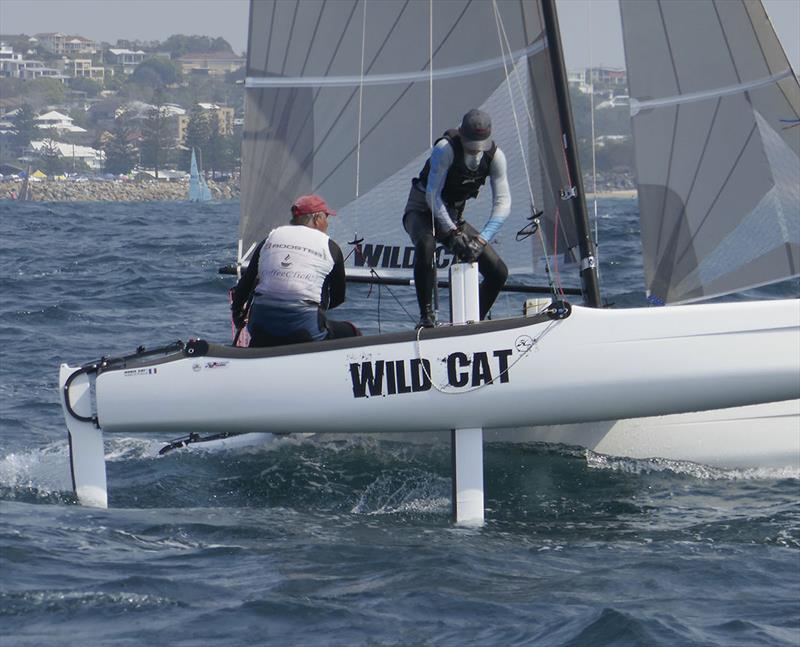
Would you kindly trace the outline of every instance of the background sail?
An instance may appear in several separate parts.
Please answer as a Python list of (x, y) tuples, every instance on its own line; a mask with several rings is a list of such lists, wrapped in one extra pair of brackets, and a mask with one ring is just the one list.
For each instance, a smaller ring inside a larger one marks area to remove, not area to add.
[[(331, 234), (348, 254), (348, 241), (363, 239), (358, 250), (348, 258), (348, 270), (365, 270), (372, 264), (384, 275), (410, 274), (414, 251), (400, 221), (413, 177), (420, 172), (432, 144), (446, 129), (456, 127), (465, 111), (478, 106), (492, 114), (494, 138), (508, 157), (513, 212), (494, 243), (512, 271), (531, 271), (532, 238), (518, 243), (514, 236), (531, 212), (531, 194), (537, 206), (554, 215), (558, 189), (565, 185), (559, 128), (549, 128), (556, 114), (546, 48), (538, 2), (453, 0), (445, 3), (398, 0), (367, 2), (360, 0), (277, 2), (260, 0), (251, 4), (245, 132), (243, 147), (241, 241), (243, 258), (274, 227), (287, 221), (291, 203), (299, 194), (319, 192), (340, 214), (331, 220)], [(487, 188), (469, 205), (465, 216), (480, 229), (491, 212), (491, 191)], [(571, 215), (561, 213), (561, 236), (571, 232)], [(431, 25), (433, 58), (432, 85), (429, 60)]]
[(203, 202), (210, 201), (212, 197), (211, 192), (200, 172), (196, 157), (195, 149), (192, 150), (190, 165), (190, 176), (188, 194), (189, 200), (193, 202)]
[(800, 117), (800, 87), (760, 2), (740, 0), (701, 2), (654, 0), (624, 0), (620, 1), (631, 104), (647, 291), (656, 302), (683, 302), (732, 292), (798, 275), (800, 265), (800, 126), (791, 126)]

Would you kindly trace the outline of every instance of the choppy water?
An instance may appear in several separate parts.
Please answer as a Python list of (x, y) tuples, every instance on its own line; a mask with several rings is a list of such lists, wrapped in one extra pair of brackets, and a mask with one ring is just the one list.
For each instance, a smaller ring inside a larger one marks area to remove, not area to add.
[[(796, 473), (724, 471), (691, 464), (615, 459), (561, 446), (488, 445), (485, 456), (488, 520), (482, 529), (459, 529), (450, 523), (450, 455), (448, 446), (412, 446), (368, 439), (323, 442), (286, 438), (266, 447), (216, 452), (178, 452), (158, 457), (164, 438), (111, 437), (106, 444), (111, 509), (100, 511), (78, 507), (70, 490), (66, 434), (56, 387), (57, 366), (61, 361), (80, 362), (195, 335), (223, 341), (229, 337), (226, 291), (232, 282), (215, 271), (232, 260), (238, 204), (0, 204), (0, 612), (0, 645), (800, 645), (800, 482)], [(624, 306), (643, 303), (633, 201), (608, 201), (601, 204), (602, 272), (608, 299)], [(413, 290), (352, 287), (343, 313), (369, 333), (412, 326)], [(501, 298), (500, 313), (518, 310), (518, 296)], [(797, 283), (783, 289), (797, 296)]]

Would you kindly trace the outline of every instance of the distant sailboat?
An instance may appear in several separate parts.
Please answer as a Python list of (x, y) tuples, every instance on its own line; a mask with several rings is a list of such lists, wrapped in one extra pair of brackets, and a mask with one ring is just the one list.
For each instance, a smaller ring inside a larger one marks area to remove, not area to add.
[(211, 192), (205, 180), (201, 174), (198, 165), (194, 147), (192, 150), (190, 174), (189, 191), (188, 197), (190, 202), (206, 202), (212, 199)]
[(16, 200), (23, 201), (27, 201), (32, 199), (30, 184), (31, 166), (29, 165), (21, 188)]

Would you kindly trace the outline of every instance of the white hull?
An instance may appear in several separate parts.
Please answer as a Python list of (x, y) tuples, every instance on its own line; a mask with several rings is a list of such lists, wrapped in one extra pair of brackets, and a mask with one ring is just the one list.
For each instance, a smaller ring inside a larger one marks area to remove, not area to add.
[[(111, 363), (95, 378), (96, 413), (99, 425), (106, 432), (155, 432), (177, 434), (194, 432), (367, 433), (428, 432), (450, 428), (525, 429), (506, 436), (582, 445), (601, 452), (630, 456), (659, 456), (715, 463), (772, 457), (797, 463), (798, 444), (796, 402), (787, 404), (779, 416), (757, 414), (758, 423), (751, 430), (747, 410), (728, 413), (714, 411), (772, 402), (795, 401), (800, 395), (800, 302), (793, 300), (625, 310), (598, 310), (576, 307), (566, 320), (531, 318), (423, 330), (421, 341), (406, 333), (272, 349), (235, 349), (224, 346), (197, 346), (160, 357), (136, 357)], [(671, 415), (695, 411), (692, 428)], [(74, 369), (63, 366), (61, 385)], [(641, 424), (634, 419), (668, 416)], [(739, 440), (752, 437), (754, 441), (741, 445)], [(430, 385), (422, 368), (429, 368)]]
[[(741, 468), (750, 469), (785, 470), (792, 474), (800, 473), (800, 399), (739, 407), (662, 416), (532, 427), (501, 428), (484, 430), (484, 441), (525, 444), (550, 443), (578, 446), (609, 456), (642, 459), (654, 458), (693, 462), (714, 467), (729, 469)], [(194, 447), (214, 450), (266, 444), (274, 440), (274, 435), (253, 433), (222, 440), (199, 444)], [(435, 432), (380, 434), (375, 436), (391, 440), (416, 443), (450, 442), (450, 430)], [(347, 437), (354, 434), (340, 435), (315, 434), (309, 436), (322, 439)]]
[(636, 458), (659, 458), (692, 462), (724, 468), (788, 469), (794, 474), (800, 469), (800, 399), (715, 410), (663, 416), (548, 426), (485, 431), (485, 440), (526, 443), (547, 442), (581, 446), (605, 455)]
[[(212, 346), (205, 355), (176, 354), (159, 362), (129, 362), (123, 367), (99, 373), (96, 382), (97, 416), (104, 431), (269, 431), (282, 432), (425, 431), (446, 428), (480, 426), (484, 428), (553, 425), (673, 414), (793, 399), (800, 396), (800, 307), (797, 300), (613, 311), (576, 308), (568, 319), (535, 323), (519, 320), (468, 325), (424, 333), (419, 343), (409, 333), (359, 339), (274, 349), (236, 349)], [(432, 384), (425, 389), (421, 358), (429, 362)]]

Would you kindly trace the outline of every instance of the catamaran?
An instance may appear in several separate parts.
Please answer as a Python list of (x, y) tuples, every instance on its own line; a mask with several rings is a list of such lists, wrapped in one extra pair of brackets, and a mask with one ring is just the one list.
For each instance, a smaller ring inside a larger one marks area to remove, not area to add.
[[(621, 2), (630, 88), (647, 289), (651, 300), (667, 307), (604, 309), (573, 131), (554, 0), (447, 2), (346, 2), (255, 2), (251, 4), (238, 261), (245, 265), (258, 241), (285, 219), (296, 195), (320, 192), (338, 211), (330, 235), (353, 244), (348, 273), (376, 280), (402, 280), (411, 273), (414, 253), (400, 222), (410, 180), (422, 166), (434, 140), (468, 108), (479, 107), (493, 115), (495, 139), (509, 161), (513, 213), (493, 243), (513, 274), (530, 276), (534, 259), (546, 258), (552, 298), (522, 317), (477, 322), (475, 267), (455, 262), (443, 248), (437, 251), (438, 268), (452, 271), (452, 326), (274, 348), (243, 348), (198, 340), (76, 366), (62, 364), (59, 381), (70, 440), (73, 485), (81, 503), (107, 506), (102, 434), (141, 432), (184, 434), (305, 433), (435, 433), (454, 429), (457, 517), (482, 516), (481, 429), (495, 437), (572, 443), (616, 455), (678, 458), (734, 466), (798, 466), (800, 457), (800, 303), (797, 299), (725, 303), (688, 303), (797, 276), (800, 259), (800, 156), (800, 128), (782, 128), (800, 112), (800, 89), (760, 2), (679, 3), (643, 0)], [(569, 303), (549, 259), (566, 252), (578, 259), (584, 306)], [(309, 381), (319, 385), (318, 410), (307, 407)], [(486, 194), (471, 207), (472, 214), (490, 212)]]
[(210, 189), (200, 171), (200, 168), (197, 161), (196, 152), (192, 147), (190, 166), (190, 173), (188, 193), (189, 202), (206, 202), (212, 200), (212, 195)]

